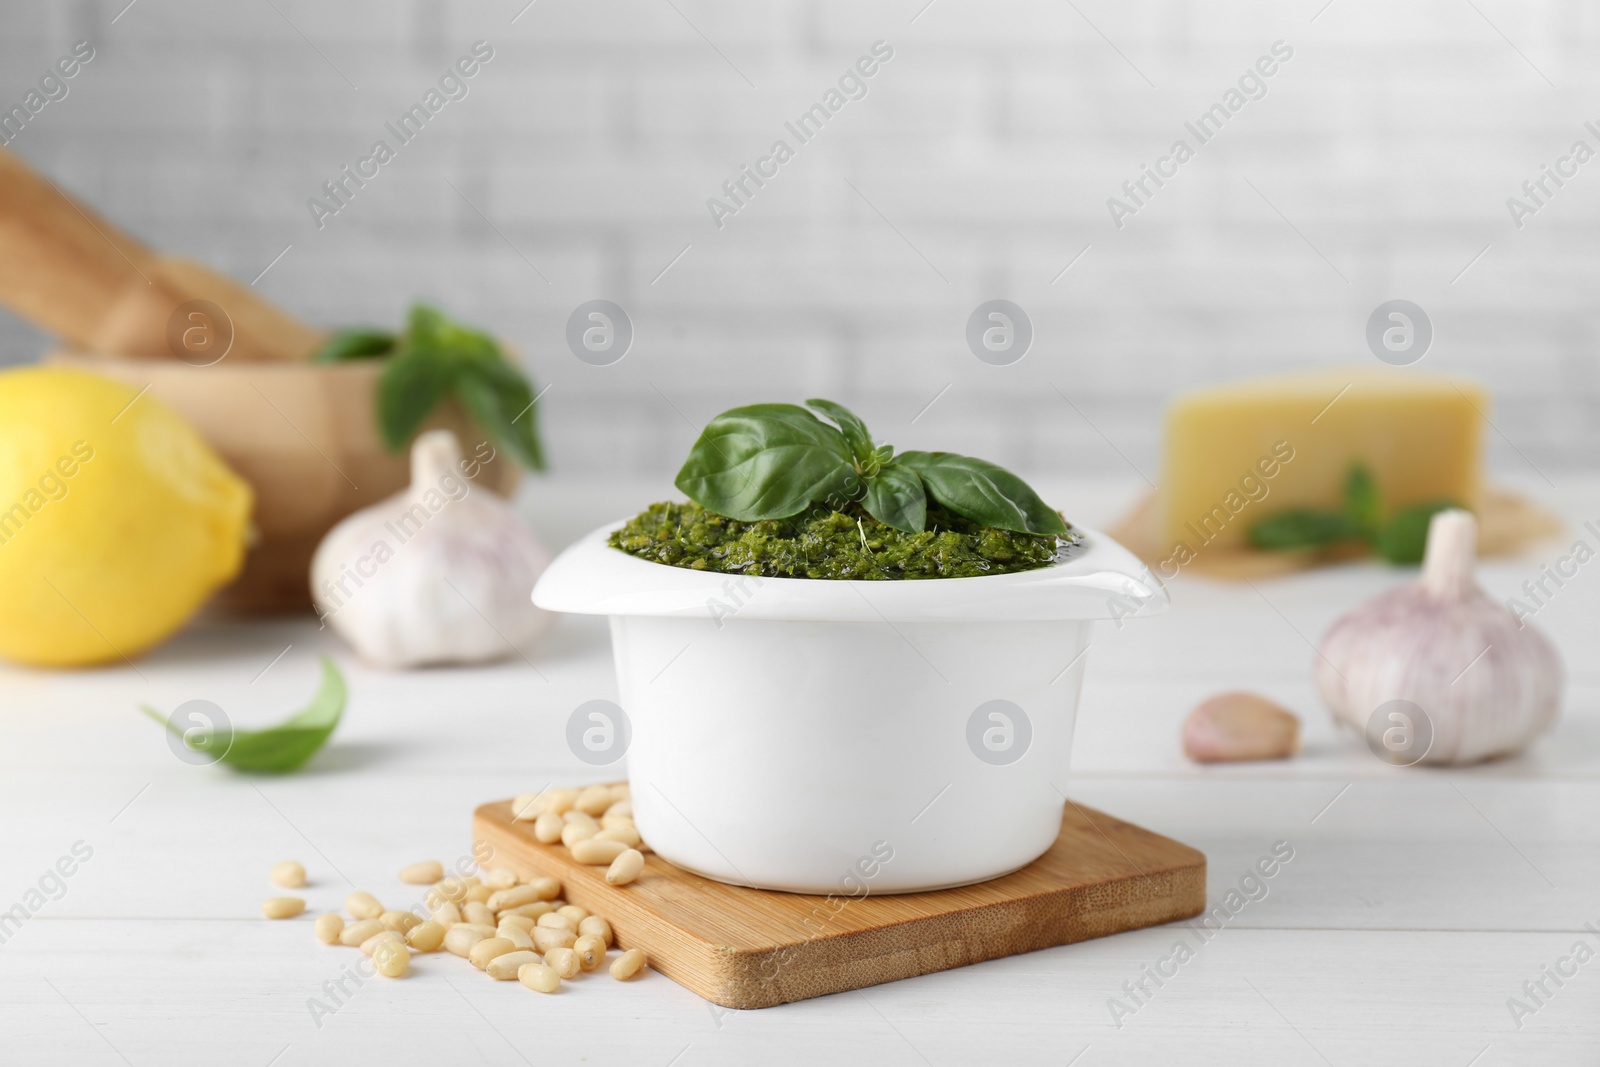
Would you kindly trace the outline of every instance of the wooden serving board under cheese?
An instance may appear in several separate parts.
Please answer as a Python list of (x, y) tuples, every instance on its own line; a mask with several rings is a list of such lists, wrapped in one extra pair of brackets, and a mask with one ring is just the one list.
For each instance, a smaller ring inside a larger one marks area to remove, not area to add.
[(650, 854), (640, 878), (621, 888), (605, 882), (605, 868), (575, 863), (565, 847), (537, 842), (531, 821), (513, 821), (510, 800), (484, 804), (474, 813), (474, 836), (495, 848), (495, 862), (526, 878), (548, 875), (562, 880), (565, 899), (608, 918), (621, 948), (643, 948), (650, 966), (714, 1003), (738, 1009), (767, 1007), (1193, 917), (1206, 907), (1206, 860), (1200, 851), (1068, 800), (1058, 840), (1044, 856), (1019, 871), (976, 885), (925, 893), (823, 897), (744, 888), (702, 878)]
[(1340, 367), (1280, 375), (1197, 390), (1178, 398), (1167, 414), (1161, 484), (1108, 532), (1168, 579), (1186, 569), (1216, 577), (1246, 579), (1287, 573), (1364, 554), (1360, 547), (1263, 552), (1249, 544), (1249, 528), (1261, 519), (1294, 508), (1337, 509), (1351, 466), (1360, 463), (1369, 469), (1387, 509), (1451, 499), (1478, 514), (1481, 555), (1510, 555), (1562, 531), (1561, 521), (1518, 493), (1485, 483), (1482, 473), (1483, 442), (1489, 427), (1490, 397), (1477, 382), (1402, 368)]

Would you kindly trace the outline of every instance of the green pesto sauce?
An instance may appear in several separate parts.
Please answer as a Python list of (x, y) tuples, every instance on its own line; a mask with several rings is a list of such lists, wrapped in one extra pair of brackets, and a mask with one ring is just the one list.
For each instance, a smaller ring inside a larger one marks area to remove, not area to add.
[(925, 532), (906, 533), (880, 523), (854, 505), (844, 513), (821, 506), (790, 519), (743, 522), (723, 517), (694, 503), (655, 503), (609, 536), (610, 546), (646, 560), (689, 569), (770, 577), (872, 580), (972, 577), (1038, 569), (1065, 557), (1083, 538), (1070, 527), (1066, 536), (1020, 534), (984, 526), (930, 505)]

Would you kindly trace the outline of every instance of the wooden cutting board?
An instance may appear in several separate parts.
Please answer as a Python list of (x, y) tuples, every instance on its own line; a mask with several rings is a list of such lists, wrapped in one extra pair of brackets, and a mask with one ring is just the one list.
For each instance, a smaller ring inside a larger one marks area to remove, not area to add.
[[(1537, 503), (1515, 490), (1491, 484), (1485, 487), (1477, 517), (1479, 522), (1478, 553), (1483, 558), (1514, 556), (1539, 543), (1563, 535), (1566, 523)], [(1343, 546), (1334, 549), (1268, 552), (1249, 548), (1217, 549), (1199, 546), (1194, 558), (1180, 569), (1218, 579), (1245, 580), (1274, 577), (1370, 555), (1364, 548)], [(1173, 578), (1172, 546), (1158, 544), (1159, 494), (1153, 490), (1139, 499), (1130, 511), (1107, 533), (1155, 569), (1162, 578)]]
[(495, 865), (509, 867), (523, 877), (552, 876), (563, 880), (565, 898), (610, 920), (620, 946), (643, 948), (652, 967), (704, 998), (732, 1009), (762, 1008), (1192, 917), (1205, 909), (1207, 860), (1195, 849), (1069, 801), (1057, 842), (1042, 858), (1020, 871), (974, 886), (916, 894), (828, 898), (730, 886), (690, 874), (650, 854), (641, 878), (624, 888), (606, 885), (603, 868), (576, 864), (562, 845), (542, 845), (532, 836), (532, 822), (513, 822), (509, 799), (483, 805), (474, 812), (474, 836), (496, 848)]

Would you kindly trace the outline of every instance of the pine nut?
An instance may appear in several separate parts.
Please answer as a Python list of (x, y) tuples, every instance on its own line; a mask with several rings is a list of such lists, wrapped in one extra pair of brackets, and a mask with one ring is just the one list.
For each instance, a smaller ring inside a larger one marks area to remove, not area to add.
[(537, 950), (545, 954), (556, 948), (569, 948), (575, 946), (576, 936), (572, 931), (562, 928), (537, 927), (532, 933)]
[(306, 877), (303, 865), (293, 860), (285, 860), (274, 865), (269, 872), (270, 880), (277, 886), (288, 888), (297, 888), (306, 885)]
[(590, 786), (581, 790), (575, 800), (574, 805), (576, 809), (591, 816), (601, 815), (612, 803), (611, 789), (606, 786)]
[(462, 913), (456, 904), (446, 901), (434, 909), (431, 914), (431, 920), (446, 928), (450, 927), (463, 921)]
[(567, 904), (555, 909), (559, 914), (564, 915), (571, 919), (573, 923), (573, 928), (575, 932), (582, 920), (591, 914), (583, 907), (573, 904)]
[(592, 934), (583, 934), (577, 938), (573, 949), (579, 960), (582, 970), (590, 971), (596, 968), (604, 959), (606, 952), (606, 943), (599, 937)]
[(644, 869), (644, 856), (638, 851), (631, 848), (618, 855), (609, 867), (605, 877), (608, 884), (620, 886), (633, 882)]
[(626, 782), (613, 784), (611, 787), (612, 796), (614, 801), (628, 800), (631, 796), (631, 786)]
[(576, 862), (588, 865), (608, 866), (620, 855), (627, 850), (627, 846), (619, 842), (588, 838), (568, 847), (572, 857)]
[(630, 799), (620, 799), (615, 801), (604, 811), (603, 816), (608, 817), (626, 817), (631, 819), (633, 815), (633, 807)]
[(609, 970), (612, 977), (618, 980), (625, 981), (631, 979), (643, 971), (646, 963), (645, 953), (637, 948), (633, 948), (626, 951), (616, 960), (611, 963)]
[(534, 822), (534, 834), (537, 840), (545, 844), (550, 844), (560, 840), (561, 834), (565, 824), (563, 817), (552, 812), (542, 812)]
[(428, 885), (436, 883), (443, 877), (443, 864), (436, 860), (427, 860), (410, 865), (402, 869), (399, 874), (399, 880), (407, 884)]
[(518, 950), (497, 956), (488, 962), (485, 971), (494, 980), (515, 980), (522, 966), (541, 962), (538, 954), (532, 951)]
[(458, 924), (449, 929), (443, 940), (443, 947), (449, 952), (458, 956), (467, 957), (474, 946), (489, 936), (466, 924)]
[(383, 930), (362, 942), (359, 948), (364, 955), (372, 956), (381, 944), (388, 943), (405, 944), (401, 935), (391, 930)]
[(570, 787), (546, 789), (540, 796), (539, 801), (545, 811), (563, 814), (572, 809), (577, 800), (578, 790)]
[(466, 901), (469, 885), (465, 880), (457, 877), (449, 877), (441, 880), (435, 885), (434, 889), (445, 901), (459, 904)]
[(525, 963), (518, 970), (517, 975), (518, 981), (528, 989), (544, 993), (554, 993), (559, 989), (561, 982), (560, 976), (554, 969), (543, 963)]
[(492, 890), (502, 890), (514, 887), (518, 884), (519, 880), (516, 873), (506, 868), (495, 868), (487, 872), (483, 882)]
[(337, 943), (345, 924), (342, 916), (336, 913), (325, 913), (317, 918), (314, 927), (314, 933), (318, 940), (330, 945)]
[(535, 920), (540, 916), (554, 910), (550, 902), (541, 900), (522, 905), (499, 912), (499, 917), (502, 921), (509, 916), (529, 918)]
[(498, 927), (503, 930), (508, 927), (514, 927), (521, 930), (525, 933), (531, 933), (532, 929), (537, 925), (535, 917), (517, 914), (509, 911), (499, 916)]
[(467, 903), (485, 903), (495, 892), (490, 887), (480, 884), (475, 884), (468, 887), (465, 899)]
[(476, 967), (481, 970), (485, 969), (489, 961), (498, 956), (517, 950), (517, 946), (508, 939), (496, 936), (483, 939), (472, 946), (468, 955), (469, 961)]
[(566, 930), (576, 934), (578, 922), (570, 917), (558, 911), (545, 914), (539, 917), (536, 924), (536, 928), (542, 928)]
[(608, 840), (620, 842), (629, 848), (635, 848), (643, 841), (636, 828), (630, 824), (626, 826), (617, 826), (600, 831), (595, 838), (602, 840)]
[(536, 946), (532, 938), (530, 930), (519, 926), (502, 924), (497, 928), (496, 936), (504, 938), (512, 942), (517, 949), (533, 950)]
[(347, 924), (340, 933), (340, 943), (346, 946), (355, 947), (360, 945), (368, 939), (377, 934), (383, 932), (382, 924), (376, 919), (366, 919)]
[(476, 901), (470, 901), (461, 908), (464, 921), (471, 924), (495, 926), (497, 922), (494, 911), (484, 904)]
[(624, 827), (637, 829), (633, 816), (605, 814), (600, 819), (601, 830), (611, 830)]
[(507, 910), (542, 899), (537, 885), (530, 884), (513, 887), (495, 892), (487, 900), (488, 909), (495, 912)]
[(345, 901), (346, 910), (357, 920), (376, 919), (386, 911), (379, 901), (370, 893), (363, 891), (355, 891), (348, 895)]
[(391, 978), (399, 978), (406, 974), (409, 968), (410, 953), (404, 944), (398, 941), (384, 943), (375, 950), (372, 957), (379, 973)]
[(297, 916), (305, 911), (305, 902), (302, 898), (285, 896), (269, 898), (262, 904), (262, 914), (269, 919), (285, 919)]
[(447, 931), (445, 927), (437, 922), (430, 920), (413, 927), (406, 935), (406, 940), (412, 948), (419, 952), (436, 952), (441, 946)]
[(569, 823), (563, 827), (560, 839), (562, 843), (570, 849), (574, 845), (579, 842), (595, 836), (598, 831), (598, 827), (579, 823)]
[(594, 816), (579, 810), (575, 809), (565, 813), (563, 817), (566, 826), (577, 825), (589, 826), (598, 829), (600, 824)]
[(496, 936), (497, 927), (492, 925), (462, 923), (457, 925), (461, 928), (468, 931), (474, 932), (484, 937), (491, 937)]
[(558, 947), (545, 954), (545, 963), (557, 972), (562, 979), (569, 980), (577, 976), (581, 969), (581, 961), (573, 948)]
[(547, 876), (536, 878), (529, 883), (537, 892), (537, 899), (548, 901), (554, 900), (560, 897), (562, 888), (559, 879)]
[(579, 926), (579, 934), (595, 936), (601, 939), (607, 949), (613, 944), (614, 936), (612, 929), (608, 921), (601, 917), (592, 915), (580, 921)]
[(386, 911), (379, 917), (379, 921), (386, 929), (398, 932), (403, 935), (416, 926), (421, 924), (423, 920), (413, 912), (407, 911)]
[(538, 794), (529, 792), (517, 795), (511, 802), (511, 813), (514, 821), (523, 821), (536, 818), (543, 810)]

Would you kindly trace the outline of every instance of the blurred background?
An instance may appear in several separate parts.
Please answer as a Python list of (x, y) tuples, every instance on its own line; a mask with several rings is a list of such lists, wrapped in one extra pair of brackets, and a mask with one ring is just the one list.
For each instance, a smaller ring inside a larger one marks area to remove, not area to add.
[[(1364, 324), (1379, 302), (1405, 297), (1427, 310), (1437, 335), (1423, 367), (1480, 376), (1496, 395), (1490, 469), (1514, 477), (1593, 465), (1600, 438), (1600, 368), (1594, 354), (1600, 161), (1585, 165), (1518, 226), (1506, 202), (1582, 138), (1593, 147), (1600, 7), (1571, 0), (1297, 0), (1290, 2), (863, 0), (495, 0), (229, 0), (70, 0), (5, 4), (0, 105), (9, 110), (77, 40), (95, 49), (67, 92), (7, 136), (11, 149), (153, 246), (210, 261), (316, 324), (397, 324), (417, 296), (509, 339), (537, 384), (554, 474), (670, 475), (701, 423), (733, 403), (829, 395), (855, 406), (882, 437), (906, 448), (938, 444), (1030, 472), (1157, 474), (1160, 411), (1176, 390), (1221, 378), (1324, 363), (1369, 361)], [(1254, 99), (1119, 228), (1106, 206), (1279, 40), (1292, 51)], [(306, 203), (379, 140), (479, 40), (494, 56), (337, 214), (317, 221)], [(992, 297), (1020, 304), (1036, 329), (1030, 353), (1009, 367), (982, 364), (965, 343), (967, 316)], [(603, 368), (579, 361), (564, 342), (568, 315), (597, 297), (625, 308), (637, 335), (625, 359)], [(880, 40), (893, 55), (808, 143), (785, 130)], [(795, 155), (719, 227), (706, 203), (783, 138)], [(51, 341), (0, 311), (0, 358), (33, 361)]]

